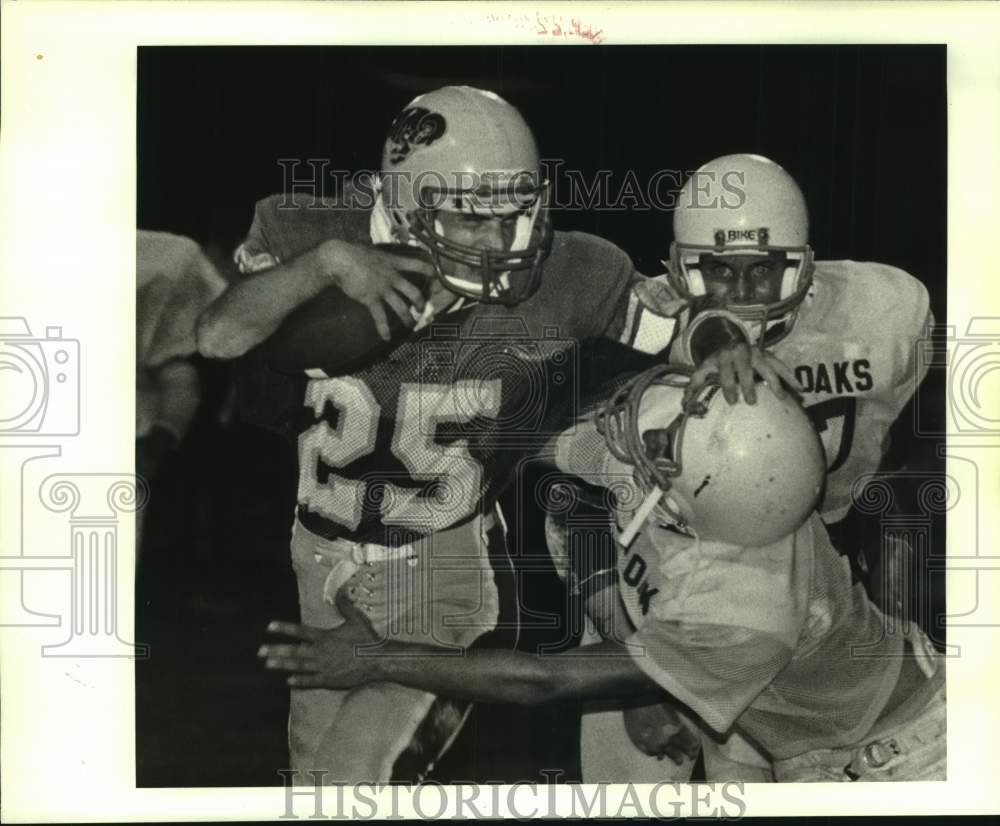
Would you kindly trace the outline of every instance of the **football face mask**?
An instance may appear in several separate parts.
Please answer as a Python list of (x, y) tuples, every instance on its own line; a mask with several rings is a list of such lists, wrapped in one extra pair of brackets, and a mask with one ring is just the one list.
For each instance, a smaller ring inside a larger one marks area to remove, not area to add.
[(674, 218), (674, 240), (668, 265), (672, 281), (679, 292), (693, 298), (706, 297), (712, 305), (728, 310), (746, 324), (765, 345), (773, 344), (791, 330), (800, 306), (812, 285), (813, 253), (808, 244), (808, 215), (802, 192), (788, 173), (768, 159), (753, 155), (733, 155), (713, 160), (696, 171), (682, 188)]
[(527, 180), (516, 188), (479, 188), (474, 191), (425, 187), (421, 194), (421, 203), (427, 206), (412, 212), (409, 222), (410, 232), (430, 253), (438, 277), (451, 292), (485, 303), (518, 304), (537, 290), (542, 272), (542, 264), (550, 249), (551, 235), (544, 202), (545, 186)]
[(811, 513), (820, 494), (825, 476), (825, 458), (819, 438), (799, 404), (789, 396), (781, 400), (765, 389), (758, 393), (757, 405), (727, 404), (716, 381), (709, 381), (686, 402), (683, 397), (692, 369), (664, 364), (638, 375), (612, 396), (598, 416), (597, 426), (614, 458), (633, 467), (636, 481), (646, 497), (619, 538), (626, 547), (649, 518), (668, 523), (706, 539), (753, 547), (771, 544), (796, 530)]
[(694, 298), (705, 298), (707, 306), (724, 309), (736, 317), (752, 331), (754, 340), (769, 345), (774, 344), (788, 333), (793, 325), (799, 308), (812, 285), (812, 255), (797, 249), (758, 248), (751, 252), (727, 253), (724, 247), (708, 247), (674, 244), (670, 267), (680, 292)]

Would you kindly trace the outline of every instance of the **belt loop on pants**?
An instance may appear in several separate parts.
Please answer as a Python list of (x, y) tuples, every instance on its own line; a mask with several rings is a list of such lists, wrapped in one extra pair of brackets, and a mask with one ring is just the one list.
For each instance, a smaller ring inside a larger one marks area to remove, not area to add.
[(859, 780), (863, 775), (863, 769), (881, 769), (904, 752), (895, 738), (889, 737), (883, 739), (870, 742), (857, 750), (854, 759), (844, 769), (845, 774), (853, 781)]
[(335, 560), (349, 561), (357, 565), (370, 565), (395, 559), (404, 559), (411, 567), (416, 566), (418, 559), (417, 549), (412, 542), (396, 546), (384, 546), (376, 543), (356, 542), (345, 539), (334, 539), (332, 540), (321, 540), (316, 543), (318, 549), (314, 555), (316, 562), (322, 564), (330, 564)]
[(394, 559), (403, 558), (412, 567), (416, 567), (418, 560), (418, 556), (413, 544), (409, 543), (393, 547), (379, 545), (374, 543), (358, 543), (350, 542), (350, 554), (352, 561), (359, 565), (365, 564), (369, 565)]

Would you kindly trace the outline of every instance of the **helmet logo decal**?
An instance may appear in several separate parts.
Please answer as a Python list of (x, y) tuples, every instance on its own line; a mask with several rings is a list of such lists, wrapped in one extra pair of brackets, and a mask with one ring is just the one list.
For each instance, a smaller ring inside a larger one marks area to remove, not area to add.
[(742, 242), (753, 242), (758, 243), (762, 246), (767, 246), (769, 242), (769, 230), (765, 227), (758, 229), (730, 229), (726, 230), (720, 229), (715, 230), (714, 235), (714, 239), (716, 247), (722, 247), (729, 243)]
[(446, 123), (444, 117), (440, 114), (421, 107), (409, 107), (399, 114), (391, 126), (388, 139), (391, 144), (389, 151), (390, 163), (397, 164), (406, 159), (415, 146), (432, 144), (446, 132)]

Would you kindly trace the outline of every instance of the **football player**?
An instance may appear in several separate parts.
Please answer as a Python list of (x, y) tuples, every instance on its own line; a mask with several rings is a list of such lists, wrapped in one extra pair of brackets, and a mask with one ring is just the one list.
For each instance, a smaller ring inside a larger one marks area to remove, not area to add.
[[(203, 353), (224, 358), (239, 356), (267, 339), (262, 351), (272, 366), (303, 373), (297, 411), (291, 413), (299, 457), (298, 507), (291, 544), (303, 622), (320, 628), (338, 625), (337, 593), (348, 593), (382, 633), (460, 650), (497, 625), (500, 608), (491, 560), (503, 556), (505, 536), (495, 500), (514, 464), (505, 444), (531, 442), (560, 383), (571, 393), (579, 365), (574, 363), (575, 344), (586, 337), (606, 337), (651, 353), (668, 346), (682, 301), (657, 302), (657, 290), (636, 273), (628, 256), (609, 242), (584, 234), (551, 231), (535, 139), (518, 110), (492, 92), (450, 86), (416, 97), (394, 121), (384, 147), (381, 178), (371, 189), (346, 190), (336, 202), (274, 196), (258, 202), (252, 227), (235, 257), (246, 275), (205, 314), (200, 330)], [(386, 781), (434, 701), (433, 693), (384, 682), (351, 691), (293, 691), (290, 718), (291, 763), (303, 783), (302, 770), (326, 771), (325, 782)], [(437, 744), (420, 746), (431, 763), (449, 740), (443, 732)], [(755, 366), (778, 381), (765, 358)]]
[[(866, 567), (882, 571), (881, 547), (868, 547), (869, 563), (860, 554), (851, 497), (856, 481), (879, 469), (888, 444), (889, 429), (927, 371), (915, 359), (917, 338), (933, 323), (926, 287), (905, 272), (885, 264), (848, 261), (815, 261), (809, 242), (808, 210), (800, 188), (784, 169), (762, 156), (739, 154), (717, 158), (698, 169), (683, 186), (673, 218), (674, 236), (666, 277), (677, 294), (708, 303), (713, 308), (739, 318), (751, 340), (770, 351), (793, 370), (802, 399), (821, 436), (827, 460), (825, 491), (818, 509), (835, 545), (849, 556), (857, 577), (863, 578)], [(632, 707), (621, 714), (611, 711), (584, 715), (582, 749), (585, 779), (612, 780), (662, 776), (664, 769), (629, 747), (624, 737), (626, 730), (651, 758), (661, 755), (674, 732), (683, 737), (689, 725), (668, 708)], [(705, 739), (706, 770), (710, 779), (769, 780), (768, 761), (738, 737), (723, 746)], [(725, 376), (743, 368), (751, 349), (738, 342), (716, 353), (697, 374), (691, 386), (696, 388), (709, 369)], [(872, 586), (871, 597), (884, 612), (897, 611), (896, 598), (888, 583)], [(671, 352), (671, 359), (684, 360), (680, 345)], [(690, 760), (678, 770), (684, 776), (690, 769)], [(549, 532), (558, 541), (559, 531), (551, 526)]]
[(756, 405), (726, 403), (716, 381), (702, 382), (689, 394), (684, 373), (669, 364), (641, 374), (614, 395), (597, 419), (558, 438), (554, 457), (561, 470), (616, 491), (615, 521), (624, 536), (618, 589), (633, 629), (627, 636), (548, 656), (506, 651), (470, 651), (461, 659), (428, 661), (433, 648), (385, 640), (347, 600), (341, 602), (348, 623), (331, 631), (273, 622), (269, 630), (299, 641), (265, 645), (259, 653), (270, 668), (293, 673), (288, 682), (297, 687), (356, 687), (385, 680), (480, 701), (535, 703), (588, 699), (634, 700), (663, 690), (720, 735), (735, 729), (771, 754), (777, 781), (842, 781), (944, 780), (945, 776), (945, 684), (943, 663), (921, 631), (912, 625), (906, 637), (881, 634), (883, 617), (851, 577), (847, 561), (834, 550), (815, 507), (824, 480), (826, 460), (811, 422), (792, 398), (779, 399), (761, 387)]
[[(166, 457), (176, 450), (192, 424), (201, 396), (199, 376), (191, 357), (197, 353), (195, 326), (200, 313), (225, 289), (225, 281), (196, 242), (188, 238), (164, 232), (137, 230), (136, 326), (136, 473), (148, 481), (153, 479)], [(137, 556), (142, 552), (142, 530), (146, 510), (142, 508), (136, 515)]]

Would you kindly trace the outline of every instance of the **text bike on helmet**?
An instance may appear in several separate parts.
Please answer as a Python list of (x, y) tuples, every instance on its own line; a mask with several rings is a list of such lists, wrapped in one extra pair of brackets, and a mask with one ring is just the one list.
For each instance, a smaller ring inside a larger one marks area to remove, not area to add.
[(619, 539), (627, 547), (650, 514), (703, 538), (752, 548), (770, 544), (797, 530), (811, 513), (819, 497), (825, 477), (825, 455), (815, 429), (797, 401), (789, 395), (782, 400), (770, 392), (758, 393), (756, 405), (726, 403), (718, 383), (710, 380), (685, 403), (682, 398), (693, 369), (677, 365), (659, 365), (636, 376), (612, 396), (598, 415), (597, 424), (613, 457), (633, 467), (635, 479), (646, 498)]
[[(383, 150), (381, 192), (397, 238), (404, 243), (417, 242), (429, 250), (439, 279), (454, 293), (488, 303), (517, 304), (537, 289), (550, 238), (538, 152), (532, 132), (518, 111), (494, 93), (462, 86), (444, 88), (416, 97), (394, 120)], [(440, 211), (485, 216), (516, 216), (513, 240), (508, 249), (482, 249), (447, 238), (437, 217)], [(477, 281), (458, 277), (452, 272), (455, 264), (464, 265), (479, 277)]]
[[(674, 238), (667, 264), (673, 285), (683, 294), (693, 298), (712, 295), (715, 288), (730, 284), (716, 303), (740, 319), (760, 344), (772, 344), (789, 332), (813, 279), (813, 253), (808, 244), (808, 211), (802, 192), (793, 178), (780, 166), (761, 155), (735, 154), (718, 158), (700, 167), (682, 186), (673, 219)], [(771, 290), (761, 288), (764, 283), (774, 286)]]

